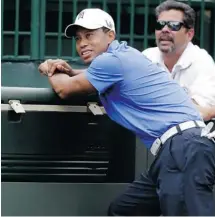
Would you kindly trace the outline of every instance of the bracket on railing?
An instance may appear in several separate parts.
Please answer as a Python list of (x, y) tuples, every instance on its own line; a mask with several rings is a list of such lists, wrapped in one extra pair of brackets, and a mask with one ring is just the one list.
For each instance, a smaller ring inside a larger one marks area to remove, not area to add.
[(91, 112), (95, 115), (104, 115), (104, 114), (100, 106), (98, 106), (98, 104), (94, 102), (90, 102), (89, 104), (88, 102), (88, 107)]
[(19, 100), (9, 100), (9, 104), (16, 113), (25, 113), (25, 111), (22, 105)]

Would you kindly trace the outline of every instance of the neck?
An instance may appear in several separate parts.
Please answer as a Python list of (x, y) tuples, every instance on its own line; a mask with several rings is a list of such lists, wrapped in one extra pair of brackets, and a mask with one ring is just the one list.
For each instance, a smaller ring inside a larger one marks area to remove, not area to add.
[(167, 67), (170, 72), (172, 72), (172, 70), (174, 66), (178, 61), (180, 57), (184, 51), (186, 47), (186, 46), (184, 47), (178, 51), (176, 51), (169, 53), (162, 53), (162, 55), (164, 62), (165, 66)]
[(164, 53), (162, 54), (165, 66), (167, 67), (170, 72), (172, 72), (172, 70), (174, 66), (177, 62), (181, 55), (182, 54), (176, 54), (170, 53), (168, 54)]

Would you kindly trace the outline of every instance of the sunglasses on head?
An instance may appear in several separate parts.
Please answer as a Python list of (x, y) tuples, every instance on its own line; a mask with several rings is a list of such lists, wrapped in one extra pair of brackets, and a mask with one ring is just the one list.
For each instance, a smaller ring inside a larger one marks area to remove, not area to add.
[(159, 20), (161, 21), (157, 21), (156, 24), (155, 29), (157, 30), (161, 30), (167, 25), (170, 30), (173, 31), (179, 31), (183, 25), (184, 26), (186, 25), (182, 22), (178, 21), (165, 21)]

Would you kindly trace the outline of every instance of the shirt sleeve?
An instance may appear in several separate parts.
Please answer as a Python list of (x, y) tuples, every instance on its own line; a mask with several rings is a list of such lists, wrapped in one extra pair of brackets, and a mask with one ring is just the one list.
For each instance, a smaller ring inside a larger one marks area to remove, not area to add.
[(123, 80), (122, 69), (121, 63), (119, 59), (115, 56), (111, 54), (107, 54), (105, 53), (95, 58), (85, 73), (86, 77), (91, 84), (96, 88), (99, 93), (103, 93), (104, 92), (113, 85)]
[(193, 99), (201, 106), (214, 106), (215, 104), (215, 64), (211, 56), (209, 55), (208, 54), (207, 58), (202, 58), (205, 60), (199, 60), (195, 65), (196, 78), (193, 83), (190, 87), (190, 92), (192, 100)]

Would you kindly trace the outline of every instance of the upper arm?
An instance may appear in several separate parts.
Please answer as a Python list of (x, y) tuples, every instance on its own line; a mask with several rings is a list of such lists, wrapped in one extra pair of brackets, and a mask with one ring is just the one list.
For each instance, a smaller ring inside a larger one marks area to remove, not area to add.
[(120, 60), (118, 58), (111, 54), (103, 54), (95, 59), (88, 68), (85, 73), (87, 80), (99, 91), (97, 92), (103, 93), (107, 89), (118, 82), (122, 81), (123, 79), (122, 68)]
[(67, 82), (66, 88), (67, 88), (66, 92), (73, 94), (78, 93), (89, 93), (96, 92), (96, 90), (93, 86), (87, 79), (85, 73), (81, 73), (75, 76), (71, 77), (70, 76)]

